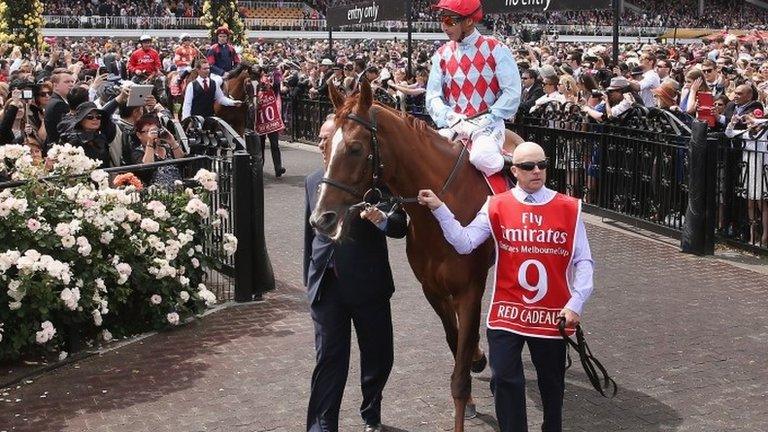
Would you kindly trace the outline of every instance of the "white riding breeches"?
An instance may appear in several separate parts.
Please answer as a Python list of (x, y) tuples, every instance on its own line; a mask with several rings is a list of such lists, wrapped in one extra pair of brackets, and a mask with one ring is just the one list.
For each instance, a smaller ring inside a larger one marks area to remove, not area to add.
[[(470, 150), (469, 160), (476, 168), (487, 176), (494, 174), (502, 170), (504, 165), (502, 153), (505, 136), (505, 126), (503, 120), (498, 120), (487, 127), (473, 132), (471, 138), (472, 144)], [(438, 130), (441, 135), (449, 139), (456, 139), (456, 132), (450, 128)]]

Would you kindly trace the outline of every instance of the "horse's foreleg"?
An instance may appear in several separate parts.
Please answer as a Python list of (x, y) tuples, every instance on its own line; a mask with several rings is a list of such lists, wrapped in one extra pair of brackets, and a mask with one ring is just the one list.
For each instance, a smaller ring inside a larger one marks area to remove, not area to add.
[(459, 324), (458, 343), (454, 369), (451, 379), (451, 389), (455, 407), (455, 432), (463, 432), (465, 411), (467, 404), (471, 402), (471, 379), (470, 370), (473, 358), (478, 349), (481, 294), (482, 290), (467, 289), (460, 297), (455, 299), (456, 308)]
[(457, 315), (450, 298), (442, 295), (435, 294), (436, 290), (433, 290), (426, 286), (423, 286), (424, 293), (428, 301), (439, 317), (443, 326), (447, 343), (455, 359), (456, 358), (458, 339), (458, 326)]

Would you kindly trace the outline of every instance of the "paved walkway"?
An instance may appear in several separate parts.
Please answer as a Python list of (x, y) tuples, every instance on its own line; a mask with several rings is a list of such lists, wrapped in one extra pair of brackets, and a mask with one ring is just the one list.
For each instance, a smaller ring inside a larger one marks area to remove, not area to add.
[[(270, 177), (266, 190), (269, 250), (280, 285), (263, 303), (229, 307), (198, 322), (59, 369), (25, 385), (0, 392), (0, 431), (270, 431), (291, 432), (302, 431), (314, 354), (312, 325), (301, 283), (303, 177), (318, 163), (318, 154), (288, 148), (284, 153), (289, 176), (277, 181)], [(590, 344), (621, 387), (616, 399), (604, 400), (592, 390), (578, 364), (567, 373), (565, 424), (568, 431), (768, 431), (768, 370), (765, 366), (768, 337), (768, 281), (765, 277), (718, 261), (682, 255), (672, 247), (593, 224), (587, 226), (596, 263), (596, 290), (584, 316)], [(405, 432), (451, 430), (452, 408), (448, 385), (452, 361), (438, 321), (423, 296), (406, 262), (403, 241), (392, 241), (390, 251), (397, 287), (393, 302), (395, 337), (395, 366), (385, 393), (383, 418), (390, 431)], [(495, 426), (487, 370), (472, 381), (480, 415), (469, 423), (468, 431), (493, 431)], [(342, 412), (342, 431), (361, 431), (361, 421), (356, 411), (360, 401), (357, 357), (353, 350), (353, 364)], [(541, 415), (533, 371), (529, 366), (527, 372), (531, 431), (539, 428)]]

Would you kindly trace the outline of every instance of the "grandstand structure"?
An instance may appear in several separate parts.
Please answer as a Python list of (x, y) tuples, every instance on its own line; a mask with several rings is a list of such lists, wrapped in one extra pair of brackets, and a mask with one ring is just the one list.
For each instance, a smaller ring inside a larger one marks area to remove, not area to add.
[[(44, 0), (44, 34), (52, 36), (67, 35), (130, 37), (143, 33), (165, 36), (187, 32), (196, 37), (205, 37), (205, 27), (200, 18), (202, 1), (198, 0), (127, 0), (121, 3), (116, 0), (76, 2), (68, 0)], [(665, 0), (620, 0), (620, 36), (627, 41), (648, 40), (675, 33), (682, 42), (725, 29), (765, 29), (768, 22), (768, 3), (758, 0), (684, 0), (673, 2)], [(561, 41), (607, 42), (613, 32), (610, 10), (488, 15), (480, 28), (482, 32), (516, 36), (538, 37), (544, 35), (554, 36)], [(324, 15), (327, 7), (344, 3), (354, 3), (354, 0), (331, 0), (333, 4), (320, 0), (308, 0), (307, 2), (285, 1), (242, 1), (238, 3), (249, 37), (276, 38), (296, 37), (299, 31), (302, 38), (324, 38), (328, 29)], [(406, 21), (381, 21), (333, 33), (339, 38), (381, 38), (406, 37)], [(412, 16), (415, 39), (443, 39), (442, 31), (430, 8), (431, 0), (414, 0)]]

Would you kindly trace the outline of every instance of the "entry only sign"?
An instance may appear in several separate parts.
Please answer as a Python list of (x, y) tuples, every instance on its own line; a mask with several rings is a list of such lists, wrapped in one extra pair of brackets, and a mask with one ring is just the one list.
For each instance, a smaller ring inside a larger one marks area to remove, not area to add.
[(405, 5), (405, 0), (374, 0), (339, 6), (329, 7), (327, 11), (327, 20), (329, 25), (333, 27), (356, 25), (381, 21), (394, 20), (402, 20), (406, 18)]
[(485, 13), (503, 13), (526, 12), (540, 12), (557, 11), (580, 10), (607, 9), (612, 9), (612, 0), (482, 0), (483, 9)]

